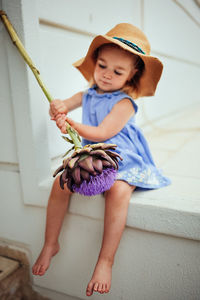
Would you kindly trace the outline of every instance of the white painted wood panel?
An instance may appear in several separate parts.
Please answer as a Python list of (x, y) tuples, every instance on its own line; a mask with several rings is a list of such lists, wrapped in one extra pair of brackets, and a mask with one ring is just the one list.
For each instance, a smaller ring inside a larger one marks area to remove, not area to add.
[(200, 100), (200, 93), (199, 84), (200, 72), (200, 68), (191, 64), (189, 64), (174, 60), (164, 57), (159, 57), (163, 62), (164, 66), (163, 73), (157, 89), (156, 93), (154, 97), (147, 97), (142, 100), (145, 108), (145, 112), (147, 115), (149, 120), (153, 120), (169, 116), (186, 108), (198, 103)]
[(41, 18), (47, 19), (52, 21), (92, 32), (96, 34), (101, 34), (106, 32), (112, 27), (116, 24), (120, 22), (128, 22), (133, 23), (139, 27), (141, 23), (140, 18), (140, 9), (141, 1), (139, 0), (110, 1), (104, 0), (99, 1), (97, 0), (72, 0), (51, 0), (50, 2), (47, 0), (37, 0), (37, 4), (38, 16)]
[[(200, 64), (200, 28), (191, 19), (174, 1), (156, 0), (150, 0), (152, 1), (144, 0), (144, 29), (152, 45), (152, 49), (175, 57), (177, 58), (185, 59), (192, 62)], [(200, 20), (200, 11), (196, 6), (196, 11)], [(193, 5), (191, 3), (189, 6)]]
[[(17, 157), (16, 139), (15, 132), (15, 126), (13, 116), (13, 112), (11, 100), (10, 95), (10, 89), (8, 69), (6, 52), (6, 48), (4, 47), (5, 39), (5, 35), (7, 35), (1, 23), (0, 24), (0, 161), (6, 163), (6, 162), (13, 163), (17, 163), (18, 160)], [(18, 100), (16, 97), (15, 99), (16, 103)]]

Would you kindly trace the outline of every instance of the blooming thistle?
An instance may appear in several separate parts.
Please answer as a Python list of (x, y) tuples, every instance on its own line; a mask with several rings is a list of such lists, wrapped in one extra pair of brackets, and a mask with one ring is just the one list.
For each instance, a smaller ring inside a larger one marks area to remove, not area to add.
[(99, 194), (109, 189), (114, 183), (117, 172), (118, 166), (118, 159), (122, 159), (120, 155), (110, 150), (114, 150), (118, 146), (114, 144), (97, 143), (99, 144), (86, 145), (86, 146), (82, 148), (77, 148), (71, 156), (64, 160), (62, 165), (56, 170), (53, 176), (55, 177), (58, 173), (63, 172), (60, 176), (60, 185), (63, 190), (64, 188), (64, 184), (67, 184), (67, 186), (72, 192), (76, 192), (85, 195), (90, 196), (94, 195)]
[[(74, 153), (68, 158), (64, 160), (62, 165), (54, 172), (54, 178), (59, 172), (63, 172), (60, 176), (60, 185), (63, 190), (65, 183), (71, 191), (86, 195), (93, 195), (101, 193), (109, 189), (113, 185), (118, 167), (118, 159), (122, 159), (118, 153), (109, 150), (114, 150), (118, 145), (99, 143), (82, 147), (80, 137), (76, 131), (66, 122), (66, 129), (71, 139), (67, 137), (63, 138), (74, 145), (70, 150), (75, 149)], [(8, 19), (6, 13), (2, 10), (0, 10), (0, 16), (9, 34), (11, 39), (30, 68), (49, 102), (51, 102), (53, 99), (41, 80), (40, 73), (29, 56), (19, 38), (12, 25)]]

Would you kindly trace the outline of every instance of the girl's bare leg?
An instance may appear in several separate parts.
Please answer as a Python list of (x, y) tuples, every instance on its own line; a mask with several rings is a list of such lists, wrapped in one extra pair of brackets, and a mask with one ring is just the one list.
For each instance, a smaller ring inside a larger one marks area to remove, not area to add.
[(54, 181), (49, 199), (47, 208), (46, 223), (45, 240), (44, 245), (40, 254), (38, 258), (32, 268), (33, 275), (38, 275), (42, 276), (48, 268), (52, 257), (59, 251), (59, 246), (58, 239), (61, 228), (68, 205), (71, 193), (66, 186), (64, 190), (61, 189), (59, 183), (59, 176)]
[(110, 190), (105, 193), (105, 204), (104, 227), (104, 231), (101, 249), (99, 255), (98, 259), (92, 278), (87, 286), (86, 295), (91, 296), (94, 291), (101, 293), (105, 293), (109, 292), (111, 284), (112, 266), (114, 262), (114, 257), (116, 252), (124, 229), (126, 222), (127, 215), (129, 203), (131, 197), (132, 191), (136, 188), (129, 185), (123, 181), (116, 181)]

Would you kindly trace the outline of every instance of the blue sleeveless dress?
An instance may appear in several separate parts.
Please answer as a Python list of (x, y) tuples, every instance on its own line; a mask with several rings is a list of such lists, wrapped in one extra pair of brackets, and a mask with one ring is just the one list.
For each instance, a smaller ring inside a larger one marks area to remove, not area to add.
[[(129, 184), (144, 189), (156, 189), (170, 184), (170, 181), (167, 177), (163, 176), (161, 171), (155, 165), (148, 144), (141, 131), (135, 123), (135, 116), (131, 117), (122, 130), (117, 134), (111, 138), (104, 141), (106, 143), (117, 144), (116, 152), (122, 156), (123, 160), (119, 162), (119, 168), (116, 180), (124, 180)], [(91, 126), (98, 126), (112, 109), (114, 105), (124, 98), (130, 99), (135, 111), (136, 115), (138, 108), (134, 100), (127, 94), (119, 90), (114, 92), (101, 94), (97, 93), (95, 85), (84, 93), (82, 101), (82, 123)], [(92, 144), (96, 143), (82, 138), (82, 145)]]

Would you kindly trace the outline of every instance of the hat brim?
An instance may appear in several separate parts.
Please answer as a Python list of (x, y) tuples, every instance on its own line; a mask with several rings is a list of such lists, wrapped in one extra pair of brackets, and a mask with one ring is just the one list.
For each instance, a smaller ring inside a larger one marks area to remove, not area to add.
[(145, 67), (144, 73), (140, 79), (137, 94), (131, 95), (135, 98), (146, 96), (150, 96), (154, 95), (157, 85), (162, 73), (163, 68), (163, 64), (158, 58), (145, 54), (140, 53), (129, 46), (111, 37), (104, 35), (97, 35), (93, 40), (91, 44), (85, 57), (82, 58), (74, 63), (73, 66), (77, 68), (82, 74), (89, 83), (93, 78), (93, 74), (95, 66), (95, 62), (93, 58), (93, 54), (96, 49), (102, 45), (109, 43), (113, 43), (130, 52), (139, 56), (143, 60)]

